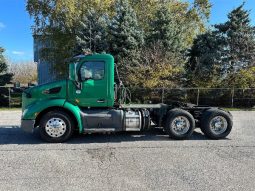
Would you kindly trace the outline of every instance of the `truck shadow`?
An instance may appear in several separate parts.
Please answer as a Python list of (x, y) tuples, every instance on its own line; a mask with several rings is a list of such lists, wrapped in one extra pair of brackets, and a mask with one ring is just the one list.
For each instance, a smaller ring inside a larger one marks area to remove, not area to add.
[(21, 129), (19, 126), (0, 126), (0, 145), (16, 144), (20, 145), (27, 144), (38, 144), (43, 143), (43, 142), (37, 134), (30, 134), (23, 131)]
[[(162, 129), (154, 129), (144, 132), (121, 132), (110, 134), (97, 134), (77, 135), (79, 134), (74, 135), (72, 139), (66, 143), (71, 144), (80, 144), (85, 143), (83, 144), (96, 143), (112, 143), (125, 142), (146, 141), (178, 141), (176, 140), (170, 139), (169, 136), (164, 133)], [(190, 139), (189, 138), (190, 141), (195, 140), (207, 140), (207, 138), (201, 133), (197, 131), (195, 131)]]
[[(73, 137), (69, 141), (63, 144), (79, 144), (102, 143), (117, 143), (124, 142), (147, 141), (177, 141), (171, 139), (165, 134), (162, 129), (157, 128), (144, 132), (122, 132), (111, 134), (93, 134), (79, 135), (76, 132)], [(37, 131), (32, 134), (26, 133), (21, 130), (19, 126), (14, 126), (8, 127), (4, 126), (0, 126), (0, 145), (16, 144), (20, 145), (31, 144), (48, 144), (41, 140), (39, 135)], [(207, 138), (199, 131), (197, 129), (189, 140), (191, 141), (196, 140), (207, 140)]]

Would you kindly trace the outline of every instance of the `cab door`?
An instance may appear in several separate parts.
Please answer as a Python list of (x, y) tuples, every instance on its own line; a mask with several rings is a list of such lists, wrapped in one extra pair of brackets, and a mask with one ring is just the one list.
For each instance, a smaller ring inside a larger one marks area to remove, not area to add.
[(74, 102), (79, 106), (82, 107), (107, 107), (108, 103), (108, 99), (107, 101), (108, 96), (107, 83), (108, 85), (107, 71), (106, 62), (104, 61), (96, 61), (90, 60), (92, 61), (86, 61), (82, 62), (77, 71), (77, 74), (82, 87), (77, 89), (74, 85), (69, 82), (69, 101)]

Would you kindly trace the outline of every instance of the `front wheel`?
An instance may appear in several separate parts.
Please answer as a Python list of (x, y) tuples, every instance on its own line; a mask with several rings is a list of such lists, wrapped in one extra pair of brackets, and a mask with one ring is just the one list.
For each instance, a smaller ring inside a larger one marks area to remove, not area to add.
[(60, 143), (64, 142), (69, 139), (72, 135), (73, 134), (74, 126), (70, 116), (66, 113), (61, 111), (50, 111), (43, 116), (40, 121), (39, 128), (40, 135), (42, 139), (48, 142), (55, 143)]
[(181, 140), (189, 138), (192, 134), (194, 130), (195, 126), (195, 121), (192, 115), (188, 112), (184, 110), (180, 109), (173, 109), (168, 112), (168, 114), (164, 129), (169, 134), (170, 138)]
[(233, 123), (231, 117), (231, 115), (224, 111), (217, 109), (210, 109), (203, 114), (201, 122), (201, 129), (204, 134), (209, 138), (214, 139), (222, 139), (228, 136), (230, 133), (232, 129)]

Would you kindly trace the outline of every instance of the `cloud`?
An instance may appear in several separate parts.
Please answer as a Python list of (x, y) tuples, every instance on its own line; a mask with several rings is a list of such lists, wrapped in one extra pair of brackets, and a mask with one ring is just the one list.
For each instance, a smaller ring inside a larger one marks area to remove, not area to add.
[(4, 29), (5, 28), (7, 27), (1, 22), (0, 23), (0, 30)]
[(12, 51), (12, 54), (16, 55), (21, 56), (25, 54), (25, 52), (19, 51)]

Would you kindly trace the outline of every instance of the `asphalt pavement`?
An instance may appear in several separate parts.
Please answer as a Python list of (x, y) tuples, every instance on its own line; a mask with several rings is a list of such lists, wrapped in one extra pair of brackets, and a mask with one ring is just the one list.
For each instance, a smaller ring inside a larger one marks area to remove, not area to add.
[(255, 191), (255, 112), (244, 111), (240, 112), (232, 112), (234, 119), (233, 131), (226, 140), (208, 140), (198, 128), (190, 140), (178, 141), (169, 139), (159, 128), (145, 133), (133, 132), (104, 135), (100, 134), (84, 135), (75, 135), (68, 143), (58, 144), (50, 144), (42, 142), (37, 133), (33, 134), (24, 133), (20, 128), (21, 111), (0, 111), (0, 190), (6, 191), (11, 190), (27, 191), (46, 190), (76, 190), (101, 190), (105, 191), (112, 190), (146, 190), (162, 190), (183, 191), (190, 190), (235, 191), (246, 190)]

